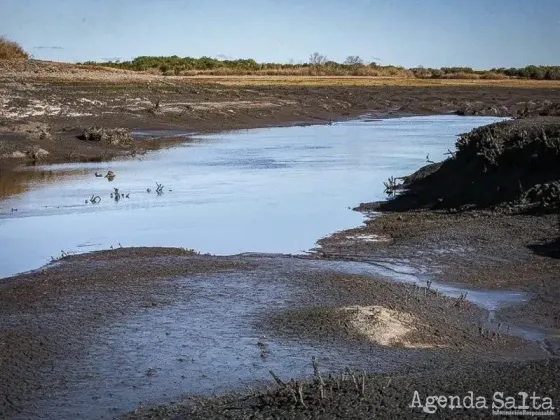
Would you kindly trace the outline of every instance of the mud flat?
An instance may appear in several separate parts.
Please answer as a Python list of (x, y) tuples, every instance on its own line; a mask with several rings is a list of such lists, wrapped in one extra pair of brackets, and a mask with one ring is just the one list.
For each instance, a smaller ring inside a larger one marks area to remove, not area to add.
[[(501, 360), (516, 361), (548, 359), (551, 353), (540, 336), (525, 341), (513, 326), (490, 321), (488, 311), (462, 298), (449, 298), (435, 289), (395, 283), (389, 275), (380, 275), (372, 265), (274, 255), (202, 256), (181, 249), (124, 248), (68, 257), (42, 269), (1, 281), (0, 288), (1, 307), (0, 353), (3, 364), (0, 377), (1, 412), (8, 418), (110, 418), (141, 406), (180, 400), (182, 395), (205, 395), (262, 386), (272, 380), (269, 370), (285, 380), (308, 377), (312, 373), (311, 360), (316, 356), (325, 375), (347, 368), (377, 374), (401, 374), (466, 363)], [(508, 293), (486, 298), (486, 303), (497, 309), (508, 302)]]
[[(516, 288), (532, 294), (531, 304), (512, 310), (511, 315), (526, 323), (531, 323), (550, 328), (557, 336), (560, 325), (559, 286), (560, 261), (558, 252), (560, 195), (558, 166), (560, 162), (559, 119), (553, 116), (508, 121), (476, 129), (460, 138), (452, 157), (441, 163), (431, 164), (406, 178), (399, 188), (405, 192), (386, 202), (361, 204), (357, 209), (372, 215), (363, 227), (333, 235), (320, 241), (322, 251), (327, 257), (367, 259), (371, 255), (401, 258), (432, 267), (433, 272), (445, 282), (499, 290)], [(355, 239), (363, 237), (378, 238), (377, 242)], [(507, 317), (503, 311), (497, 317)]]
[[(429, 278), (475, 291), (484, 288), (496, 291), (515, 290), (527, 297), (525, 302), (493, 308), (489, 312), (490, 319), (501, 324), (515, 323), (529, 331), (541, 331), (547, 338), (539, 345), (549, 357), (538, 361), (508, 361), (513, 354), (491, 361), (483, 358), (474, 363), (464, 359), (448, 364), (440, 361), (425, 370), (383, 374), (363, 374), (350, 370), (326, 377), (316, 374), (309, 382), (287, 382), (268, 390), (138, 410), (128, 416), (133, 419), (170, 418), (371, 418), (425, 418), (426, 412), (410, 406), (416, 391), (421, 395), (466, 395), (473, 390), (491, 402), (495, 392), (516, 396), (523, 389), (535, 390), (550, 397), (555, 408), (548, 415), (557, 415), (560, 338), (559, 239), (560, 235), (558, 173), (560, 153), (558, 118), (529, 118), (482, 127), (462, 136), (447, 161), (429, 165), (402, 180), (401, 194), (386, 202), (365, 203), (356, 208), (371, 216), (364, 226), (335, 234), (321, 241), (317, 254), (324, 259), (368, 262), (394, 269), (404, 262)], [(314, 326), (315, 337), (340, 337), (340, 330), (332, 325), (361, 325), (360, 320), (375, 312), (378, 319), (383, 317), (377, 308), (355, 308), (354, 319), (348, 319), (348, 311), (334, 315), (332, 310), (305, 310), (282, 314), (283, 327), (276, 327), (284, 335), (300, 332), (299, 320)], [(451, 411), (436, 407), (434, 418), (488, 418), (492, 408), (482, 410), (462, 409)], [(386, 330), (374, 322), (373, 337), (383, 341)], [(401, 325), (392, 323), (394, 332), (408, 320), (400, 316)], [(274, 325), (282, 323), (274, 317), (269, 321)], [(390, 320), (390, 312), (383, 315)]]

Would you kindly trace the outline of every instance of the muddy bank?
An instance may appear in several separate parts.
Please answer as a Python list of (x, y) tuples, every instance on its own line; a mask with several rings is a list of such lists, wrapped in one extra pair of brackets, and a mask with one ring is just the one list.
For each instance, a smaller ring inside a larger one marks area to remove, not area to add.
[[(222, 257), (202, 256), (178, 249), (124, 249), (67, 257), (50, 267), (4, 280), (0, 285), (1, 304), (0, 355), (4, 363), (0, 375), (1, 411), (12, 418), (103, 418), (129, 411), (140, 405), (164, 403), (184, 395), (227, 391), (270, 380), (268, 369), (284, 377), (305, 376), (312, 356), (320, 357), (325, 372), (347, 367), (373, 372), (402, 372), (414, 368), (427, 369), (449, 361), (513, 358), (522, 360), (550, 356), (538, 343), (529, 343), (511, 335), (505, 324), (487, 323), (488, 313), (463, 300), (446, 298), (432, 291), (390, 283), (373, 275), (357, 274), (356, 267), (326, 261), (276, 256), (242, 256)], [(370, 327), (372, 321), (377, 327), (373, 332)]]
[[(551, 293), (557, 289), (558, 257), (558, 239), (560, 235), (560, 120), (556, 117), (537, 117), (507, 121), (478, 128), (459, 137), (456, 149), (447, 160), (429, 165), (404, 178), (396, 188), (396, 197), (383, 202), (362, 204), (356, 209), (365, 212), (383, 212), (382, 216), (369, 218), (364, 227), (335, 235), (339, 240), (354, 235), (369, 235), (379, 239), (371, 243), (346, 241), (350, 247), (388, 250), (406, 255), (411, 254), (437, 264), (450, 264), (459, 269), (448, 276), (443, 275), (446, 280), (482, 285), (486, 287), (509, 287), (516, 285)], [(327, 238), (321, 243), (328, 247), (336, 243)]]
[(371, 215), (362, 227), (334, 234), (319, 241), (321, 255), (325, 258), (341, 258), (359, 260), (375, 259), (380, 257), (400, 259), (425, 268), (428, 273), (448, 283), (495, 289), (512, 288), (528, 291), (532, 296), (529, 305), (497, 312), (498, 319), (515, 319), (527, 325), (541, 325), (556, 334), (560, 331), (560, 293), (558, 247), (560, 223), (558, 217), (560, 168), (560, 125), (557, 117), (533, 117), (494, 124), (476, 129), (459, 137), (456, 148), (445, 162), (431, 164), (404, 178), (402, 185), (396, 187), (397, 196), (385, 202), (361, 204), (357, 209)]
[[(378, 209), (384, 211), (401, 211), (422, 209), (462, 211), (473, 209), (491, 209), (501, 211), (521, 213), (532, 212), (560, 212), (560, 117), (534, 117), (506, 121), (478, 128), (459, 137), (456, 144), (456, 150), (450, 152), (450, 158), (440, 163), (432, 164), (403, 179), (402, 185), (397, 186), (397, 191), (405, 190), (393, 199), (378, 205)], [(365, 205), (360, 208), (375, 210), (377, 206)]]
[[(520, 406), (518, 391), (534, 390), (538, 395), (552, 399), (555, 409), (552, 413), (557, 413), (557, 402), (560, 396), (557, 385), (557, 379), (560, 374), (560, 362), (556, 360), (546, 361), (518, 363), (496, 362), (491, 363), (485, 362), (440, 365), (437, 369), (409, 372), (405, 374), (374, 375), (350, 370), (333, 375), (319, 374), (312, 380), (304, 382), (289, 382), (289, 378), (280, 378), (285, 383), (270, 390), (228, 396), (207, 400), (191, 400), (171, 405), (137, 410), (124, 418), (132, 420), (164, 419), (266, 419), (271, 418), (294, 419), (364, 419), (376, 417), (381, 418), (435, 418), (439, 419), (462, 418), (488, 418), (492, 416), (492, 402), (498, 409), (507, 396), (516, 397)], [(426, 407), (426, 396), (457, 395), (462, 399), (472, 391), (475, 398), (481, 396), (485, 398), (488, 408), (472, 409), (462, 407), (453, 409), (427, 406), (428, 413), (418, 406), (410, 408), (417, 390), (422, 405)], [(494, 397), (495, 392), (502, 392), (503, 396)]]
[[(152, 145), (139, 137), (132, 143), (120, 144), (84, 140), (83, 130), (95, 126), (107, 129), (160, 130), (173, 130), (187, 134), (297, 124), (320, 124), (370, 113), (378, 117), (425, 115), (456, 113), (468, 115), (516, 116), (524, 112), (538, 112), (560, 101), (560, 89), (534, 88), (447, 86), (423, 87), (382, 86), (227, 86), (206, 81), (202, 82), (157, 78), (145, 84), (134, 82), (78, 81), (71, 79), (49, 83), (31, 78), (0, 80), (0, 161), (2, 166), (37, 162), (107, 160), (119, 157), (136, 155), (157, 146), (157, 138)], [(465, 107), (477, 112), (464, 112)], [(165, 142), (165, 134), (158, 138)]]

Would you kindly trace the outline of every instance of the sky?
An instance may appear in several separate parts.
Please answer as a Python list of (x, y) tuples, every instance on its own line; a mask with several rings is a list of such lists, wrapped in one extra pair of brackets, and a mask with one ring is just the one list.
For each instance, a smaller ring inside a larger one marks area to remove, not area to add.
[(222, 58), (253, 58), (259, 62), (307, 62), (311, 53), (318, 52), (335, 61), (344, 61), (348, 55), (359, 55), (364, 61), (415, 67), (469, 66), (479, 70), (497, 67), (521, 67), (531, 64), (560, 65), (560, 0), (140, 0), (1, 0), (0, 34), (18, 42), (35, 58), (69, 62), (127, 60), (140, 55), (209, 57)]

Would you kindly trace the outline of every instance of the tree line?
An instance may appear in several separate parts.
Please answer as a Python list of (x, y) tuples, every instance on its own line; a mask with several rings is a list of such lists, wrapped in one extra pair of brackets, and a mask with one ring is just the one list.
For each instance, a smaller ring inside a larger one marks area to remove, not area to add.
[(80, 64), (95, 65), (137, 71), (145, 71), (167, 75), (192, 75), (196, 74), (233, 75), (249, 75), (253, 74), (272, 75), (343, 75), (366, 76), (386, 76), (435, 79), (455, 78), (474, 79), (498, 79), (513, 78), (537, 80), (560, 80), (560, 66), (540, 66), (532, 65), (521, 68), (495, 68), (488, 70), (475, 70), (469, 67), (455, 67), (427, 68), (420, 66), (408, 69), (401, 66), (381, 65), (375, 62), (366, 63), (360, 56), (354, 55), (349, 56), (342, 62), (337, 62), (329, 59), (324, 55), (316, 52), (311, 54), (307, 62), (293, 63), (260, 63), (252, 59), (223, 60), (210, 57), (202, 57), (198, 58), (173, 56), (140, 56), (128, 61), (116, 61), (96, 62), (90, 61)]

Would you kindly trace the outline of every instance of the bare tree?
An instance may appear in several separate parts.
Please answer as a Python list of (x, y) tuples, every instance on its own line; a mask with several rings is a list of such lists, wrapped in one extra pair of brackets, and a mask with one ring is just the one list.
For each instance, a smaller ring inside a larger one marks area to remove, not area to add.
[(312, 65), (318, 65), (316, 66), (324, 65), (327, 61), (327, 57), (317, 52), (314, 52), (314, 53), (310, 55), (309, 62)]
[(344, 64), (354, 66), (360, 66), (364, 65), (364, 63), (363, 59), (359, 56), (355, 55), (357, 56), (348, 56), (345, 61)]

